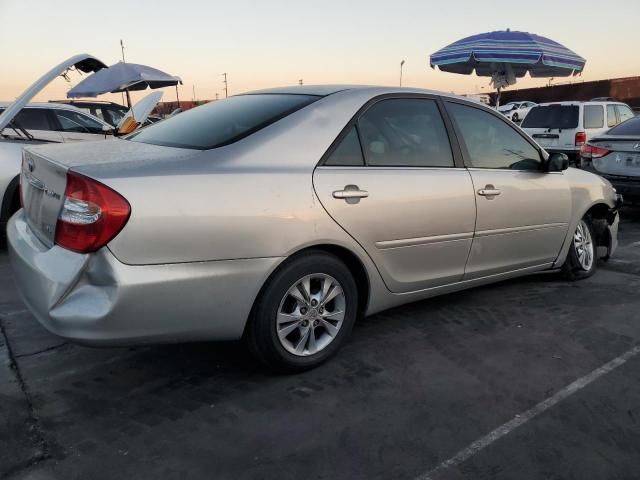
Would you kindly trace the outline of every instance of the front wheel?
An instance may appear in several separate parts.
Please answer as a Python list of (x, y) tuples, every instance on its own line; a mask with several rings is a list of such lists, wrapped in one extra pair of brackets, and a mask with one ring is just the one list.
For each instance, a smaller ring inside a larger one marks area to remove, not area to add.
[(585, 217), (578, 224), (574, 233), (569, 251), (562, 269), (564, 276), (571, 280), (583, 279), (589, 277), (595, 272), (597, 264), (597, 260), (596, 256), (597, 248), (594, 242), (594, 233), (589, 219)]
[(336, 256), (323, 252), (311, 252), (296, 257), (288, 261), (271, 277), (253, 309), (247, 329), (246, 337), (249, 347), (256, 357), (272, 369), (280, 371), (301, 371), (315, 367), (336, 353), (349, 335), (356, 318), (358, 298), (355, 280), (347, 267)]

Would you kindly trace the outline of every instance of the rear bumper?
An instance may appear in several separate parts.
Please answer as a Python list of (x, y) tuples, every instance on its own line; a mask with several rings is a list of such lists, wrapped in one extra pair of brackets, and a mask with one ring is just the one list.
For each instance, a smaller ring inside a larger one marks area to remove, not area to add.
[(624, 177), (604, 174), (595, 169), (590, 162), (583, 162), (582, 169), (595, 174), (609, 181), (620, 195), (627, 201), (629, 200), (640, 201), (640, 177), (637, 178), (633, 177)]
[(198, 340), (227, 340), (240, 338), (254, 300), (267, 277), (281, 260), (280, 258), (265, 258), (141, 266), (126, 265), (119, 262), (106, 247), (90, 255), (77, 254), (56, 246), (48, 249), (33, 235), (20, 210), (9, 222), (7, 230), (10, 260), (19, 292), (28, 308), (43, 325), (54, 334), (79, 343), (117, 345)]

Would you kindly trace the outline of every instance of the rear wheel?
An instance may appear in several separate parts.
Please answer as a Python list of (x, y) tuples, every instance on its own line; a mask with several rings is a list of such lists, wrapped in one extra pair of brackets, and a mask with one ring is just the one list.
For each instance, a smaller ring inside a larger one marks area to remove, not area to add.
[(335, 256), (322, 252), (313, 252), (291, 259), (272, 276), (254, 307), (249, 323), (246, 337), (249, 346), (255, 356), (272, 369), (283, 371), (301, 371), (315, 367), (336, 353), (349, 335), (357, 315), (357, 288), (353, 276), (345, 265)]
[(597, 248), (594, 239), (594, 232), (588, 217), (584, 217), (578, 224), (572, 238), (572, 243), (562, 269), (565, 277), (571, 280), (583, 279), (592, 275), (596, 271), (597, 260), (596, 256)]

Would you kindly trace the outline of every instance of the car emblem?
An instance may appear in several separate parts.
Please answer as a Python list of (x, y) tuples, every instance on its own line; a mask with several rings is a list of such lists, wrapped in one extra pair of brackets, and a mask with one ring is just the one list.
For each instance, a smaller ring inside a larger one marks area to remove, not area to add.
[(640, 149), (640, 143), (638, 143), (634, 145), (634, 149)]

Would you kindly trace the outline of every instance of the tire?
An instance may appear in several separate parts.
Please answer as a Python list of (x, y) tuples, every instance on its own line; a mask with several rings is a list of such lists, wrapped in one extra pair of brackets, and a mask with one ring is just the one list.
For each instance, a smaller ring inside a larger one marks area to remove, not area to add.
[[(357, 317), (358, 305), (358, 293), (354, 277), (344, 263), (334, 255), (319, 251), (306, 253), (290, 258), (271, 276), (256, 302), (250, 316), (245, 337), (249, 348), (255, 357), (271, 369), (278, 372), (299, 372), (316, 367), (335, 354), (348, 338)], [(309, 290), (311, 295), (305, 294)]]
[[(597, 246), (595, 242), (595, 236), (593, 227), (589, 218), (585, 216), (580, 221), (572, 237), (571, 244), (566, 260), (562, 267), (562, 271), (565, 278), (569, 280), (578, 280), (590, 277), (595, 271), (597, 267)], [(590, 255), (590, 262), (588, 257)]]

